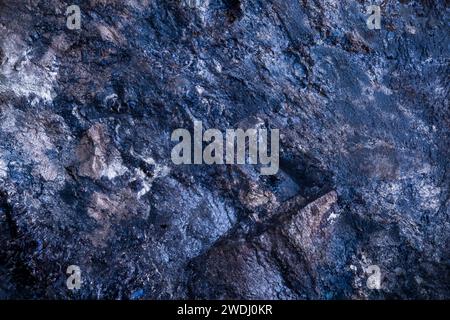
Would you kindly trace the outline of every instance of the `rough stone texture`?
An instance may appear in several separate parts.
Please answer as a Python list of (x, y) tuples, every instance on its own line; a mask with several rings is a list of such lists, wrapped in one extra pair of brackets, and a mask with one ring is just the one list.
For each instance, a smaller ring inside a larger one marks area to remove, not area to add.
[[(449, 137), (449, 10), (447, 1), (253, 0), (200, 0), (197, 8), (186, 0), (73, 1), (82, 11), (81, 31), (66, 29), (65, 1), (1, 0), (0, 9), (0, 298), (112, 298), (117, 299), (234, 298), (311, 299), (450, 298)], [(261, 176), (256, 165), (172, 165), (170, 133), (177, 128), (191, 128), (196, 118), (207, 128), (279, 128), (281, 133), (281, 167), (277, 176)], [(382, 4), (382, 30), (369, 30), (365, 24), (368, 4)], [(80, 291), (66, 289), (66, 267), (73, 264), (80, 266), (84, 283)], [(382, 290), (367, 289), (365, 267), (378, 264), (382, 274)]]

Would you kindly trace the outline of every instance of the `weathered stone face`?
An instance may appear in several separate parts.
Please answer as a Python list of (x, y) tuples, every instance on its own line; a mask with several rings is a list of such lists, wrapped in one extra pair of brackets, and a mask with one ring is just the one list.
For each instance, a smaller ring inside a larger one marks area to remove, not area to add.
[[(238, 0), (178, 1), (172, 0), (80, 1), (81, 29), (66, 28), (66, 4), (58, 0), (0, 2), (0, 298), (129, 298), (168, 299), (183, 298), (322, 299), (349, 298), (449, 298), (449, 155), (448, 8), (444, 1), (388, 1), (381, 8), (381, 29), (368, 30), (365, 3), (358, 1)], [(255, 165), (175, 165), (171, 160), (171, 133), (178, 128), (193, 130), (194, 121), (201, 121), (205, 129), (280, 129), (280, 162), (278, 174), (264, 177)], [(71, 291), (66, 287), (66, 267), (79, 265), (84, 283), (79, 290)], [(381, 273), (381, 289), (371, 289), (367, 284), (369, 266), (378, 266)]]

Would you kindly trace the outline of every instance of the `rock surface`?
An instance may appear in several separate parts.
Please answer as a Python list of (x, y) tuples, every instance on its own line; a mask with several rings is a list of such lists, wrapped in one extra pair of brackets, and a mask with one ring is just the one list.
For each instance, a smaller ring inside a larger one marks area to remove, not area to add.
[[(0, 298), (97, 299), (253, 298), (262, 299), (317, 299), (450, 298), (449, 127), (449, 10), (447, 1), (253, 0), (182, 0), (72, 1), (82, 9), (81, 31), (66, 28), (66, 2), (53, 0), (2, 0), (0, 10)], [(174, 165), (170, 160), (172, 130), (192, 127), (194, 120), (202, 121), (205, 128), (279, 128), (281, 133), (280, 170), (276, 176), (262, 176), (253, 165)], [(382, 12), (381, 30), (368, 30), (366, 6), (380, 3)], [(80, 266), (83, 282), (80, 290), (68, 291), (66, 269), (70, 265)], [(382, 288), (373, 291), (366, 284), (368, 265), (380, 266)]]

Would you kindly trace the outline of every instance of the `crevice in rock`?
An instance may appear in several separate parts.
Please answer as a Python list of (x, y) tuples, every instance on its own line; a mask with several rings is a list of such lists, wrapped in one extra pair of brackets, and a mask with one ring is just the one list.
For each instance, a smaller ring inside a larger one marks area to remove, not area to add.
[(17, 237), (17, 226), (12, 217), (12, 208), (8, 201), (8, 197), (7, 193), (1, 190), (0, 191), (0, 212), (2, 211), (5, 216), (8, 227), (10, 234), (13, 239)]
[(233, 22), (242, 18), (243, 15), (242, 6), (241, 0), (224, 0), (224, 2), (227, 7), (227, 14), (229, 18), (230, 21)]

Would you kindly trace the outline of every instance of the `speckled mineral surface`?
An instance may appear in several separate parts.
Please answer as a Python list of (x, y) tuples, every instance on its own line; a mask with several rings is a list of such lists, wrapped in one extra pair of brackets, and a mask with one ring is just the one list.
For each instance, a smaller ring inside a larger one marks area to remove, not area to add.
[[(74, 0), (70, 3), (54, 0), (0, 0), (0, 298), (99, 299), (323, 299), (450, 298), (449, 113), (449, 1), (429, 0), (265, 0)], [(197, 119), (206, 128), (280, 129), (280, 169), (276, 175), (261, 175), (258, 165), (175, 165), (171, 160), (171, 133), (178, 128), (191, 129)], [(78, 5), (81, 13), (80, 29), (67, 28), (66, 8), (71, 4)], [(367, 27), (368, 5), (381, 6), (381, 29)], [(79, 289), (71, 290), (66, 272), (70, 265), (79, 266), (82, 282)]]

